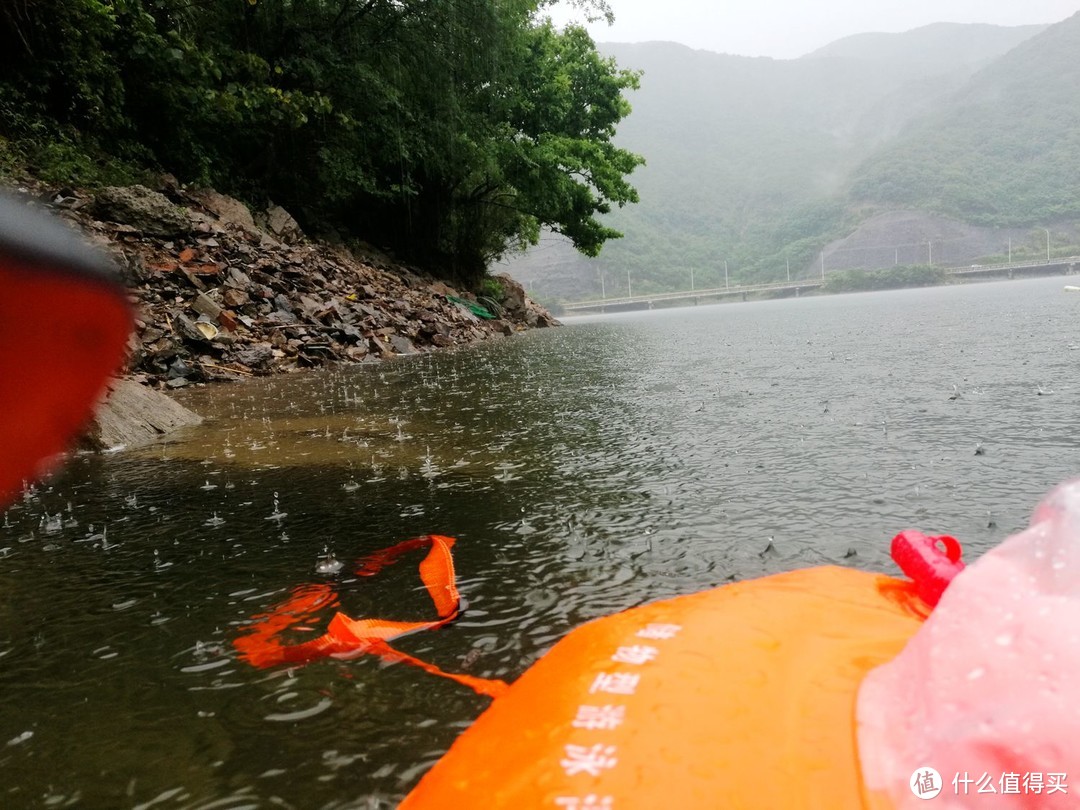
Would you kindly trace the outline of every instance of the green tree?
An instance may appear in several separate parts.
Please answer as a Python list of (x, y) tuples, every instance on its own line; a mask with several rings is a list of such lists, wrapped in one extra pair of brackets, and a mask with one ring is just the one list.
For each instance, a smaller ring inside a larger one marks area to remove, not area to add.
[[(599, 56), (592, 41), (580, 26), (557, 32), (542, 15), (550, 0), (60, 0), (23, 0), (0, 6), (0, 62), (6, 69), (0, 80), (1, 133), (39, 151), (45, 141), (65, 140), (88, 152), (122, 157), (144, 167), (169, 170), (185, 181), (209, 184), (257, 203), (271, 199), (288, 207), (309, 229), (330, 228), (377, 243), (466, 281), (476, 281), (491, 260), (512, 247), (534, 241), (542, 225), (562, 232), (590, 256), (618, 233), (595, 218), (638, 197), (625, 178), (643, 160), (611, 144), (617, 123), (630, 111), (622, 91), (636, 87), (638, 76)], [(611, 16), (603, 1), (579, 1), (589, 15)]]

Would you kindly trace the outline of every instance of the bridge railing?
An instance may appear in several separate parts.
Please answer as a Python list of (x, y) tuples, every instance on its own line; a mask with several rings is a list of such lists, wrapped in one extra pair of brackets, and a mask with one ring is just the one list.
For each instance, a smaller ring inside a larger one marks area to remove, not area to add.
[[(592, 309), (670, 300), (702, 298), (774, 290), (816, 288), (823, 284), (824, 280), (818, 278), (746, 285), (735, 285), (697, 290), (658, 293), (626, 297), (607, 298), (567, 303), (562, 305), (563, 310)], [(1080, 256), (1071, 256), (1062, 258), (1056, 257), (1048, 261), (1043, 259), (985, 265), (953, 266), (943, 267), (948, 275), (955, 275), (1034, 267), (1073, 264), (1080, 263)]]
[(951, 266), (946, 268), (946, 272), (950, 274), (957, 274), (974, 273), (1008, 269), (1020, 269), (1034, 267), (1073, 264), (1080, 262), (1080, 257), (1071, 256), (1069, 257), (1055, 257), (1049, 260), (1043, 259), (1014, 262), (1009, 262), (985, 265)]
[(740, 294), (746, 292), (818, 287), (823, 283), (821, 279), (808, 279), (799, 281), (741, 285), (685, 291), (657, 293), (627, 297), (596, 299), (563, 304), (563, 310), (605, 307), (668, 300)]

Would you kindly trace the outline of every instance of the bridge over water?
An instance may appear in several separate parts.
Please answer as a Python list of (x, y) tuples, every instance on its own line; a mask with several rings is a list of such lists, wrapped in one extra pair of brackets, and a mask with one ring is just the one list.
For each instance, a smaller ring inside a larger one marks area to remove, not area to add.
[[(610, 310), (621, 311), (636, 309), (652, 309), (656, 303), (700, 303), (702, 299), (717, 300), (734, 297), (747, 300), (751, 294), (768, 293), (799, 295), (805, 291), (819, 289), (826, 281), (822, 278), (814, 278), (779, 282), (730, 286), (648, 294), (633, 296), (613, 297), (566, 303), (561, 306), (566, 313)], [(1012, 278), (1018, 275), (1045, 275), (1080, 273), (1080, 257), (1052, 258), (1052, 260), (1020, 261), (989, 265), (969, 265), (945, 268), (948, 275), (965, 276), (979, 276)]]

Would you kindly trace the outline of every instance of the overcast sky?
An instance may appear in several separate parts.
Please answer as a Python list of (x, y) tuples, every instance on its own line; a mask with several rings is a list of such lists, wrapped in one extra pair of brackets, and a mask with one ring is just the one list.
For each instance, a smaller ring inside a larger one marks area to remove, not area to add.
[[(588, 26), (597, 42), (634, 42), (660, 40), (680, 42), (694, 48), (740, 55), (795, 58), (840, 38), (863, 32), (901, 32), (935, 22), (987, 23), (1007, 26), (1059, 22), (1080, 10), (1080, 0), (608, 0), (617, 20), (610, 28), (604, 22)], [(580, 13), (557, 8), (550, 13), (557, 24), (581, 17)]]

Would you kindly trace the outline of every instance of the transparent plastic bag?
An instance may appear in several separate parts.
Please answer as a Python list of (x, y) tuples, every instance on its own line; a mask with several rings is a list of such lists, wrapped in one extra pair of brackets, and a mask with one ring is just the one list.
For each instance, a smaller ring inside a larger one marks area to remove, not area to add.
[[(1036, 509), (1028, 529), (1011, 537), (957, 574), (932, 614), (896, 659), (870, 672), (859, 689), (856, 708), (860, 762), (866, 790), (897, 808), (926, 807), (924, 800), (937, 789), (933, 807), (1023, 808), (1080, 807), (1080, 481), (1072, 481), (1051, 492)], [(1068, 782), (1071, 776), (1077, 779), (1075, 790)]]

